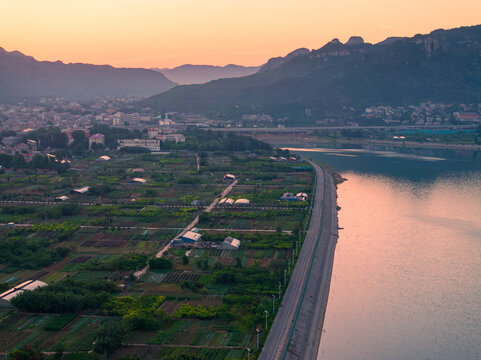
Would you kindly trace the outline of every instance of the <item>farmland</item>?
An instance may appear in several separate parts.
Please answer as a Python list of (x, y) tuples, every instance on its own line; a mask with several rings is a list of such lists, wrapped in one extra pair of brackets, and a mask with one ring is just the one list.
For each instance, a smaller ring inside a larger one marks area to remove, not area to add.
[[(310, 198), (314, 180), (311, 166), (299, 160), (277, 161), (272, 159), (273, 151), (251, 152), (203, 151), (198, 170), (195, 151), (183, 149), (160, 154), (132, 154), (108, 153), (112, 160), (100, 163), (88, 156), (74, 161), (70, 169), (60, 175), (35, 175), (20, 173), (0, 174), (0, 223), (16, 223), (0, 227), (0, 284), (7, 289), (30, 279), (44, 281), (48, 286), (17, 297), (11, 302), (17, 308), (0, 308), (0, 352), (10, 352), (27, 348), (46, 353), (55, 353), (62, 358), (72, 357), (89, 359), (104, 356), (115, 359), (128, 358), (176, 359), (180, 358), (207, 359), (247, 359), (247, 348), (251, 348), (251, 358), (258, 356), (256, 330), (260, 331), (260, 348), (276, 313), (300, 248), (309, 217)], [(204, 211), (230, 183), (223, 180), (226, 173), (235, 174), (237, 181), (227, 198), (250, 200), (248, 205), (216, 205)], [(202, 237), (198, 244), (166, 247), (198, 216), (197, 228)], [(308, 201), (278, 202), (284, 192), (308, 193)], [(242, 242), (238, 250), (221, 249), (222, 241), (229, 236)], [(71, 189), (89, 185), (87, 193), (73, 194)], [(146, 184), (131, 183), (133, 177), (145, 178)], [(162, 261), (152, 261), (163, 247)], [(52, 296), (58, 304), (53, 308), (46, 300)], [(55, 197), (67, 195), (69, 201), (57, 202)]]

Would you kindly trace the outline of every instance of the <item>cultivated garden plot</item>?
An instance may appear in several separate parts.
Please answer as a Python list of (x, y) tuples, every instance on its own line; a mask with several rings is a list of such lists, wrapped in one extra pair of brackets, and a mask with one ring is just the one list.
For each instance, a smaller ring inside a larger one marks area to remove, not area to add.
[[(279, 296), (284, 292), (307, 226), (311, 193), (314, 180), (311, 165), (300, 161), (274, 162), (269, 153), (182, 150), (166, 155), (113, 153), (111, 162), (97, 163), (94, 157), (75, 161), (71, 169), (60, 175), (0, 174), (0, 187), (6, 191), (0, 196), (0, 222), (16, 224), (0, 229), (0, 254), (0, 271), (0, 282), (5, 290), (32, 278), (48, 284), (26, 295), (12, 302), (14, 308), (0, 310), (0, 334), (3, 340), (0, 351), (10, 351), (28, 346), (47, 353), (63, 349), (81, 353), (80, 358), (89, 358), (88, 351), (105, 352), (112, 358), (134, 355), (163, 359), (173, 355), (198, 357), (202, 359), (247, 359), (247, 346), (254, 350), (256, 328), (261, 331), (261, 346), (267, 334), (265, 327), (266, 312), (269, 327), (280, 304)], [(235, 174), (238, 182), (227, 196), (233, 199), (249, 199), (249, 204), (242, 206), (216, 206), (207, 213), (205, 209), (231, 182), (223, 180), (226, 173)], [(197, 243), (172, 246), (157, 260), (155, 255), (181, 233), (196, 218), (201, 240)], [(279, 200), (285, 192), (306, 192), (308, 201), (283, 202)], [(121, 345), (112, 350), (102, 340), (105, 333), (117, 335)], [(227, 236), (240, 239), (239, 250), (223, 249), (222, 243)], [(72, 194), (71, 189), (82, 185), (90, 188), (85, 194)], [(131, 184), (133, 177), (146, 179), (146, 184)], [(64, 202), (53, 201), (62, 194), (70, 198)], [(196, 153), (201, 160), (197, 171)]]

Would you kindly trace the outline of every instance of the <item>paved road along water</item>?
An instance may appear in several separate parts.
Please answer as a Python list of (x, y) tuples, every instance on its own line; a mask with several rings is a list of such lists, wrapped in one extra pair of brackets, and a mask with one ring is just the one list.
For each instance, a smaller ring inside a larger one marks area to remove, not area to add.
[(262, 351), (260, 359), (314, 359), (318, 351), (320, 337), (328, 296), (331, 273), (337, 234), (336, 189), (331, 175), (324, 172), (318, 165), (313, 164), (317, 174), (317, 180), (311, 220), (303, 246), (278, 313)]

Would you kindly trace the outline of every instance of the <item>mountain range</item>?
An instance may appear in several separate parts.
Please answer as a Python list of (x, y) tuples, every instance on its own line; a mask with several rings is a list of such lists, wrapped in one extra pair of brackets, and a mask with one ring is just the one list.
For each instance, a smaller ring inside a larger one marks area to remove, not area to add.
[(223, 78), (233, 78), (247, 76), (255, 73), (259, 70), (260, 66), (254, 66), (248, 67), (230, 64), (225, 66), (197, 65), (188, 64), (169, 69), (167, 68), (153, 68), (150, 70), (154, 70), (164, 74), (169, 79), (179, 84), (199, 84)]
[(149, 107), (156, 110), (194, 112), (224, 117), (235, 117), (247, 113), (262, 113), (294, 119), (326, 117), (375, 105), (407, 105), (430, 101), (437, 102), (481, 102), (481, 25), (447, 30), (439, 29), (425, 35), (420, 34), (410, 38), (389, 38), (377, 44), (365, 43), (361, 37), (353, 37), (344, 45), (336, 38), (317, 50), (299, 49), (284, 57), (271, 59), (256, 73), (246, 77), (215, 80), (203, 85), (183, 85), (139, 102), (138, 107)]
[(142, 97), (153, 95), (167, 90), (177, 85), (162, 74), (151, 70), (136, 68), (117, 68), (107, 65), (94, 65), (78, 63), (66, 64), (59, 62), (38, 61), (17, 51), (9, 52), (0, 47), (0, 101), (15, 101), (45, 97), (88, 98), (99, 96), (104, 97), (108, 96), (117, 97), (129, 96)]

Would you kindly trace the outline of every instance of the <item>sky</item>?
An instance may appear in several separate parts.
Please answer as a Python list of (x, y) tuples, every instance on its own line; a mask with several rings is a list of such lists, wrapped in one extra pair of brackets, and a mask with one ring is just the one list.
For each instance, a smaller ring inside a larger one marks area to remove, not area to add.
[(390, 36), (412, 36), (418, 33), (426, 33), (439, 28), (450, 28), (481, 24), (481, 1), (475, 0), (298, 0), (0, 0), (0, 46), (9, 51), (18, 50), (39, 60), (108, 64), (119, 67), (172, 67), (184, 64), (198, 64), (225, 65), (231, 63), (242, 65), (261, 65), (271, 57), (282, 56), (300, 47), (316, 49), (336, 37), (345, 42), (353, 35), (361, 36), (368, 42), (379, 42)]

